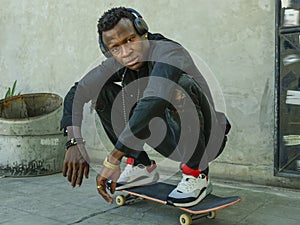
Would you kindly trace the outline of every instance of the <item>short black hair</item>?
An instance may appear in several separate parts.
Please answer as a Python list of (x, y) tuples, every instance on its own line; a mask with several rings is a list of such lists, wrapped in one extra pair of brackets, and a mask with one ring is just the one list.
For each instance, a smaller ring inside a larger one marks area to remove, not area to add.
[(100, 18), (97, 25), (99, 35), (102, 36), (102, 32), (105, 31), (112, 29), (122, 18), (127, 18), (131, 20), (132, 21), (134, 21), (135, 17), (131, 12), (126, 9), (128, 8), (122, 7), (114, 7), (105, 12)]

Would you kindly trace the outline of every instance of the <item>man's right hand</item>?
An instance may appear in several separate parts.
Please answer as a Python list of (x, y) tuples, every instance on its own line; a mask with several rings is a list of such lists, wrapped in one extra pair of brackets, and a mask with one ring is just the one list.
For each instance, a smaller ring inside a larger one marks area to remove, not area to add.
[(83, 144), (80, 144), (69, 147), (65, 154), (64, 162), (63, 167), (63, 176), (68, 178), (68, 180), (74, 188), (76, 185), (81, 186), (84, 174), (86, 178), (88, 178), (89, 172), (89, 161), (90, 163), (89, 157)]

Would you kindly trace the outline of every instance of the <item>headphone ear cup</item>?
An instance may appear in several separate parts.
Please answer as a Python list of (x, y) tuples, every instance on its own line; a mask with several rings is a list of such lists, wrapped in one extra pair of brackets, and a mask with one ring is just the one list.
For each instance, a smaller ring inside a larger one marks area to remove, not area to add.
[(134, 23), (133, 21), (134, 25), (134, 26), (137, 32), (141, 35), (142, 35), (148, 32), (149, 29), (148, 26), (144, 20), (140, 13), (135, 10), (131, 8), (127, 8), (128, 11), (135, 16)]
[(111, 53), (104, 44), (102, 40), (101, 36), (99, 36), (98, 41), (101, 52), (105, 55), (105, 57), (109, 58), (113, 56), (112, 55)]
[(143, 18), (139, 17), (137, 17), (134, 21), (134, 25), (137, 31), (140, 35), (142, 35), (148, 32), (148, 27), (146, 23)]

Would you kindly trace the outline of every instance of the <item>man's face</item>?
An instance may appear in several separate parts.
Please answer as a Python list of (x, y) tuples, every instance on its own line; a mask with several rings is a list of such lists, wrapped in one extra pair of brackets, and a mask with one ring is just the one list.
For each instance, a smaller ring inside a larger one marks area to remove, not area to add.
[(105, 31), (102, 34), (102, 39), (104, 43), (112, 54), (115, 59), (123, 65), (127, 67), (132, 70), (139, 70), (143, 63), (144, 58), (148, 51), (149, 47), (149, 42), (145, 36), (140, 36), (136, 31), (133, 25), (132, 21), (126, 18), (122, 18), (111, 30)]

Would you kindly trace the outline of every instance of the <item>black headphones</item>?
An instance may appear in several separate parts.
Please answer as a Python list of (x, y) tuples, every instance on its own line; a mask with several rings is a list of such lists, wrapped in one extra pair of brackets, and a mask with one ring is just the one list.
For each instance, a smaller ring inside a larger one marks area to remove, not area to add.
[[(148, 32), (148, 27), (146, 23), (140, 14), (135, 10), (131, 8), (126, 8), (127, 10), (135, 16), (135, 18), (133, 22), (133, 24), (136, 30), (139, 35), (142, 35)], [(101, 51), (107, 58), (112, 57), (112, 55), (108, 49), (104, 44), (102, 40), (102, 36), (100, 34), (98, 40), (99, 46)]]

